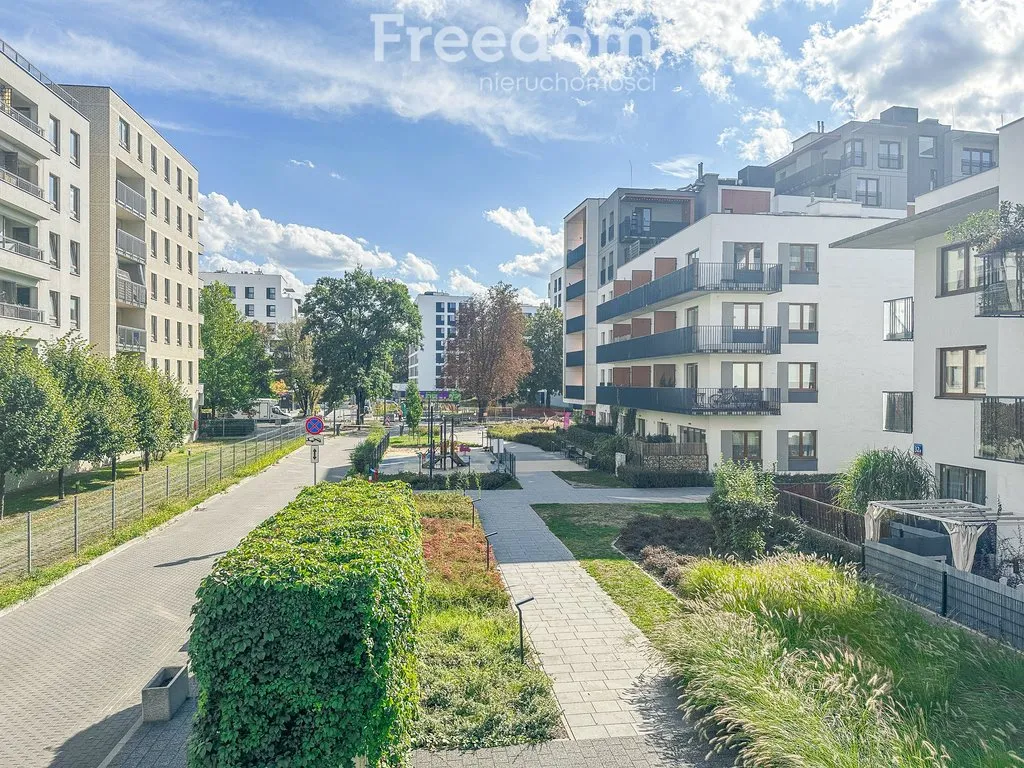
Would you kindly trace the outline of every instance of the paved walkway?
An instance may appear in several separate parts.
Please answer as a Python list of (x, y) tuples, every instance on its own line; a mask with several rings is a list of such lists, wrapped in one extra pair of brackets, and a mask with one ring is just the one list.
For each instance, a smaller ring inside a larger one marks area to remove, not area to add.
[[(246, 480), (175, 519), (161, 529), (76, 572), (71, 578), (0, 616), (0, 766), (26, 768), (40, 766), (96, 768), (137, 721), (140, 714), (140, 690), (160, 666), (183, 662), (195, 590), (218, 556), (233, 547), (254, 526), (287, 504), (313, 478), (307, 450), (299, 450), (259, 475)], [(350, 450), (358, 438), (329, 439), (321, 454), (320, 478), (341, 479)]]

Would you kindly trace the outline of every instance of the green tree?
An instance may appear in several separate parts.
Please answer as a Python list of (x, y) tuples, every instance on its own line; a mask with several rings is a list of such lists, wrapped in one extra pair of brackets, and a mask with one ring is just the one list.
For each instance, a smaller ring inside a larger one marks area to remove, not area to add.
[(168, 403), (168, 428), (165, 437), (165, 442), (161, 449), (165, 450), (174, 448), (183, 444), (193, 431), (194, 423), (193, 409), (189, 400), (182, 391), (180, 384), (168, 376), (160, 376), (160, 382)]
[(204, 287), (200, 293), (199, 310), (205, 316), (201, 334), (205, 355), (200, 361), (199, 377), (204, 386), (204, 403), (218, 414), (230, 414), (239, 410), (248, 410), (256, 399), (268, 392), (272, 365), (267, 352), (268, 344), (265, 332), (258, 324), (246, 321), (237, 310), (227, 286), (215, 282)]
[(0, 339), (0, 520), (5, 510), (6, 477), (10, 473), (42, 469), (56, 469), (68, 464), (72, 449), (72, 433), (75, 428), (58, 385), (44, 363), (16, 337), (4, 334)]
[[(148, 471), (152, 452), (164, 450), (171, 444), (171, 407), (163, 375), (145, 366), (136, 355), (120, 355), (115, 358), (115, 366), (122, 389), (129, 403), (134, 431), (133, 441), (137, 449), (143, 451), (143, 465)], [(112, 457), (116, 471), (116, 457)]]
[[(47, 366), (65, 399), (70, 422), (69, 437), (72, 448), (69, 461), (97, 461), (110, 456), (114, 465), (118, 455), (134, 449), (130, 405), (122, 390), (111, 359), (93, 355), (85, 340), (68, 335), (54, 343), (45, 346), (43, 356)], [(58, 497), (65, 498), (65, 465), (58, 468)]]
[(274, 351), (273, 358), (274, 365), (282, 374), (287, 385), (294, 393), (296, 405), (301, 409), (304, 416), (308, 416), (314, 413), (324, 393), (325, 387), (322, 379), (317, 375), (314, 363), (312, 339), (307, 335), (303, 335), (304, 319), (277, 326), (277, 336), (273, 344)]
[(524, 377), (520, 386), (520, 392), (523, 397), (532, 401), (538, 392), (546, 391), (546, 404), (550, 404), (550, 393), (562, 391), (563, 355), (563, 334), (564, 328), (562, 312), (545, 304), (530, 318), (526, 320), (525, 343), (530, 351), (533, 367), (532, 371)]
[(394, 280), (378, 279), (361, 267), (340, 278), (320, 277), (303, 302), (302, 310), (306, 317), (304, 334), (312, 340), (315, 373), (328, 382), (327, 395), (330, 402), (341, 402), (346, 394), (353, 394), (357, 407), (357, 423), (362, 423), (364, 407), (369, 398), (390, 394), (396, 349), (420, 344), (421, 326), (419, 313), (409, 297), (406, 287)]
[(407, 393), (405, 399), (405, 421), (411, 433), (416, 433), (422, 418), (423, 408), (422, 399), (418, 390), (417, 380), (413, 379), (407, 382)]

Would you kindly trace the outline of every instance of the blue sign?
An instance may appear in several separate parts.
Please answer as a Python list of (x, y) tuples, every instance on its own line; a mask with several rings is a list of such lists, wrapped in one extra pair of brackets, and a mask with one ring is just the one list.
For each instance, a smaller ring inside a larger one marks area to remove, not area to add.
[(317, 416), (313, 416), (306, 419), (305, 424), (305, 429), (308, 434), (313, 435), (318, 435), (324, 431), (325, 425), (322, 419)]
[(913, 448), (913, 452), (915, 456), (923, 456), (923, 443), (914, 443)]

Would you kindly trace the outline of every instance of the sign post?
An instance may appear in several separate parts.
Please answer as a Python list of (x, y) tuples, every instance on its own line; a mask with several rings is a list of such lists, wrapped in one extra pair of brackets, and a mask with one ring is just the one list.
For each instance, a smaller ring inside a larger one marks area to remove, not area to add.
[(311, 416), (305, 420), (305, 430), (307, 434), (306, 443), (310, 448), (311, 452), (310, 456), (313, 469), (313, 485), (315, 486), (317, 482), (317, 465), (319, 461), (320, 448), (324, 443), (324, 437), (322, 434), (325, 429), (325, 425), (323, 419), (318, 416)]

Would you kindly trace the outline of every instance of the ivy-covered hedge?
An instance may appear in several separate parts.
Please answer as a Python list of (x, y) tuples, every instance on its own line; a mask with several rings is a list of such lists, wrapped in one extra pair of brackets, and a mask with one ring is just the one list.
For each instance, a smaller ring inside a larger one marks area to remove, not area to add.
[(510, 474), (502, 472), (489, 472), (458, 471), (448, 474), (435, 474), (432, 479), (427, 473), (403, 472), (382, 475), (378, 476), (380, 482), (387, 482), (398, 481), (406, 483), (414, 490), (445, 490), (454, 489), (471, 491), (480, 490), (495, 490), (501, 488), (514, 479)]
[(222, 557), (198, 590), (190, 646), (193, 667), (201, 690), (189, 750), (189, 768), (348, 766), (356, 756), (366, 756), (370, 765), (399, 765), (408, 748), (419, 695), (414, 651), (424, 585), (424, 567), (419, 519), (409, 486), (352, 480), (337, 484), (324, 483), (303, 490), (292, 504), (257, 527), (234, 549)]
[(357, 444), (350, 453), (351, 473), (360, 476), (366, 476), (371, 468), (370, 464), (376, 447), (384, 437), (386, 433), (385, 428), (378, 426), (374, 426), (370, 430), (366, 439)]

